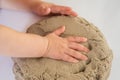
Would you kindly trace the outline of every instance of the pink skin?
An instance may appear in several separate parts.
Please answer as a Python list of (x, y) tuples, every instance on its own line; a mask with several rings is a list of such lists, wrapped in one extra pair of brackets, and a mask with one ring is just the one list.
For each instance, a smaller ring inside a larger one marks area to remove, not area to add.
[(51, 13), (58, 14), (56, 13), (64, 15), (77, 16), (77, 13), (73, 11), (70, 7), (57, 5), (50, 3), (44, 2), (40, 1), (42, 2), (33, 3), (35, 4), (31, 6), (32, 11), (41, 16), (49, 15)]
[(87, 53), (88, 51), (89, 53), (89, 49), (88, 49), (84, 46), (78, 43), (81, 42), (86, 42), (87, 40), (86, 38), (82, 37), (72, 36), (64, 38), (59, 37), (59, 35), (61, 35), (65, 30), (65, 26), (63, 26), (59, 28), (54, 31), (46, 36), (46, 37), (49, 41), (49, 44), (47, 49), (44, 55), (42, 56), (47, 57), (49, 57), (50, 58), (62, 60), (70, 62), (78, 62), (80, 58), (82, 60), (87, 60), (87, 57), (80, 52), (78, 51), (83, 51)]
[[(89, 49), (88, 49), (84, 46), (80, 44), (77, 43), (82, 42), (86, 42), (87, 40), (87, 38), (83, 37), (71, 36), (66, 38), (62, 38), (58, 36), (65, 31), (65, 26), (64, 26), (60, 28), (59, 28), (50, 34), (46, 36), (49, 40), (50, 43), (49, 44), (47, 52), (44, 55), (44, 57), (48, 57), (50, 58), (57, 59), (70, 62), (79, 62), (79, 59), (83, 60), (87, 60), (87, 57), (79, 52), (78, 51), (90, 52), (89, 51)], [(73, 11), (70, 7), (64, 6), (62, 6), (46, 2), (40, 1), (41, 2), (37, 2), (32, 5), (31, 8), (33, 12), (41, 16), (45, 16), (51, 14), (51, 13), (54, 14), (59, 14), (64, 15), (75, 16), (76, 18), (77, 14), (77, 13)], [(54, 47), (55, 46), (57, 47)]]

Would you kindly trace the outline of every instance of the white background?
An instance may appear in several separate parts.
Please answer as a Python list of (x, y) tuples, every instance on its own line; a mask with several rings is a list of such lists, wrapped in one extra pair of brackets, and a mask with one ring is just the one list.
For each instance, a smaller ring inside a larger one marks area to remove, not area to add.
[[(120, 0), (44, 0), (46, 1), (53, 2), (58, 4), (65, 5), (72, 7), (74, 11), (75, 11), (81, 16), (85, 18), (89, 21), (96, 25), (104, 34), (107, 40), (109, 45), (113, 51), (114, 58), (113, 61), (112, 68), (110, 76), (108, 80), (120, 80), (119, 76), (120, 72), (120, 52), (120, 32)], [(27, 27), (35, 22), (41, 18), (29, 12), (25, 11), (15, 11), (6, 9), (2, 9), (1, 11), (0, 9), (0, 24), (3, 24), (8, 26), (16, 30), (21, 31), (25, 31), (25, 30)], [(10, 57), (6, 57), (0, 56), (0, 80), (14, 80), (14, 76), (12, 71), (12, 67), (13, 63)]]

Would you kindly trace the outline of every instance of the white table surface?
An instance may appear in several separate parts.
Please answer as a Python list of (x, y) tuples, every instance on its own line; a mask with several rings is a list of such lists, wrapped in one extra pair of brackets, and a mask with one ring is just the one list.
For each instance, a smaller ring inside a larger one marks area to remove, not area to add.
[[(46, 1), (53, 2), (58, 4), (65, 5), (72, 7), (79, 15), (85, 18), (89, 21), (96, 25), (104, 34), (107, 40), (109, 45), (113, 51), (114, 55), (114, 56), (111, 73), (109, 79), (107, 80), (120, 80), (119, 76), (120, 72), (120, 53), (120, 42), (119, 44), (120, 38), (120, 8), (119, 10), (120, 4), (120, 0), (44, 0)], [(8, 26), (18, 31), (24, 32), (28, 26), (32, 24), (41, 18), (31, 13), (26, 11), (27, 12), (9, 10), (5, 9), (0, 10), (0, 24), (3, 24)], [(13, 63), (10, 57), (8, 57), (0, 56), (0, 80), (15, 80), (14, 77), (12, 70)]]

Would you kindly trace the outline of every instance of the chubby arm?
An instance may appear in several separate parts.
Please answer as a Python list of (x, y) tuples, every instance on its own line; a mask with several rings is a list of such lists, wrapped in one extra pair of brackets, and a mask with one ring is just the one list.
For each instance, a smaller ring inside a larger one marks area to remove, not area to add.
[(32, 34), (26, 33), (24, 33), (18, 32), (7, 27), (2, 25), (0, 25), (0, 55), (2, 55), (14, 57), (46, 57), (54, 59), (62, 60), (70, 62), (78, 62), (79, 59), (83, 60), (87, 60), (87, 57), (79, 52), (77, 51), (81, 51), (88, 52), (89, 50), (87, 48), (80, 44), (78, 43), (81, 42), (86, 42), (87, 40), (86, 38), (82, 37), (76, 37), (70, 36), (66, 38), (59, 37), (59, 35), (63, 33), (65, 30), (65, 26), (63, 26), (55, 30), (51, 33), (45, 36), (44, 37)]
[(0, 55), (10, 56), (15, 57), (40, 57), (44, 54), (48, 44), (48, 40), (40, 36), (32, 34), (28, 34), (15, 31), (5, 26), (1, 25), (0, 26)]

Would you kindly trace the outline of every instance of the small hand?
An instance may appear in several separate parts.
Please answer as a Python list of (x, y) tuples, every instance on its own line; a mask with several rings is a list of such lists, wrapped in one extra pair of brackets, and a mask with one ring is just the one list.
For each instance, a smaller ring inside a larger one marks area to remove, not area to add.
[(59, 35), (65, 31), (65, 26), (63, 26), (59, 28), (58, 29), (44, 37), (47, 38), (49, 42), (48, 43), (48, 47), (45, 54), (44, 53), (43, 57), (48, 57), (50, 58), (62, 60), (70, 62), (78, 62), (78, 59), (85, 60), (87, 60), (87, 57), (79, 52), (77, 51), (81, 51), (88, 52), (89, 50), (87, 48), (80, 44), (78, 43), (81, 42), (86, 42), (87, 40), (86, 38), (82, 37), (71, 37), (73, 36), (65, 38), (59, 37)]
[(59, 14), (66, 15), (77, 16), (77, 13), (73, 11), (70, 7), (57, 5), (54, 4), (41, 1), (35, 3), (33, 3), (35, 4), (31, 6), (32, 11), (41, 16), (49, 15), (51, 13)]

